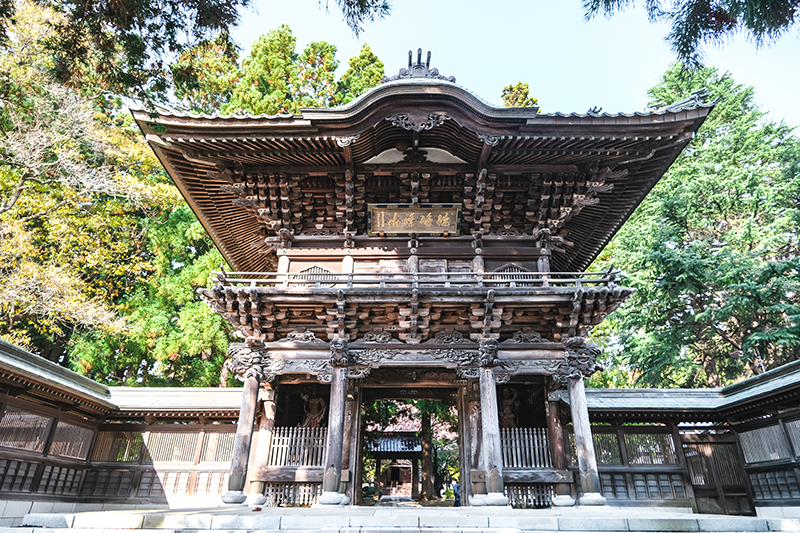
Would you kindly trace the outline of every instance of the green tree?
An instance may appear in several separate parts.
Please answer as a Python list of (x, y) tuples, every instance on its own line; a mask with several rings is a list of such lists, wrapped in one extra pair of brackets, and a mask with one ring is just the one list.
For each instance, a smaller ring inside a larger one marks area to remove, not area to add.
[(118, 300), (117, 308), (129, 325), (122, 332), (112, 334), (90, 330), (74, 336), (71, 341), (70, 356), (73, 368), (100, 381), (131, 384), (202, 386), (228, 385), (220, 377), (230, 339), (228, 326), (197, 296), (196, 289), (214, 283), (209, 278), (211, 270), (219, 267), (223, 260), (188, 207), (182, 204), (175, 209), (143, 222), (144, 241), (142, 247), (152, 270), (145, 281), (131, 288)]
[(310, 43), (299, 55), (296, 51), (296, 39), (288, 26), (284, 24), (258, 39), (252, 48), (249, 56), (243, 60), (240, 77), (234, 88), (229, 102), (221, 107), (223, 113), (245, 112), (255, 114), (298, 113), (301, 108), (329, 107), (352, 99), (379, 83), (383, 75), (383, 65), (367, 46), (362, 47), (360, 54), (350, 60), (350, 67), (340, 81), (335, 81), (335, 72), (339, 64), (335, 57), (337, 47), (322, 41)]
[(84, 80), (80, 91), (56, 82), (48, 72), (52, 61), (44, 46), (49, 21), (61, 15), (41, 6), (21, 2), (17, 10), (18, 23), (4, 45), (6, 53), (0, 56), (4, 77), (0, 130), (0, 337), (107, 383), (217, 384), (228, 339), (223, 322), (202, 303), (193, 289), (208, 282), (208, 273), (223, 261), (173, 185), (127, 113), (114, 114), (113, 99), (83, 97), (83, 93), (99, 93), (91, 75)]
[(349, 68), (341, 78), (339, 82), (339, 88), (337, 92), (337, 104), (344, 104), (349, 102), (368, 91), (370, 89), (379, 85), (385, 75), (384, 64), (372, 51), (370, 47), (365, 43), (362, 47), (358, 55), (351, 58), (348, 63)]
[(538, 105), (538, 98), (531, 97), (528, 83), (518, 82), (515, 84), (506, 86), (503, 90), (501, 96), (504, 107), (534, 107)]
[(210, 114), (218, 110), (230, 100), (234, 88), (239, 79), (238, 49), (230, 40), (227, 34), (220, 34), (216, 39), (204, 41), (180, 54), (176, 62), (170, 65), (175, 95), (183, 106), (193, 111)]
[(609, 317), (607, 329), (594, 332), (599, 336), (605, 333), (610, 360), (640, 384), (660, 386), (719, 386), (758, 371), (762, 361), (768, 369), (800, 356), (800, 332), (798, 328), (800, 276), (798, 253), (798, 229), (800, 178), (798, 171), (798, 142), (786, 125), (769, 122), (754, 103), (754, 89), (736, 84), (730, 75), (709, 67), (689, 71), (675, 64), (649, 93), (655, 105), (674, 102), (691, 92), (708, 86), (709, 96), (720, 101), (693, 140), (600, 257), (594, 268), (605, 268), (613, 263), (624, 272), (624, 283), (639, 289), (624, 307)]
[[(720, 0), (713, 2), (705, 0), (682, 0), (666, 3), (659, 0), (646, 0), (644, 4), (651, 22), (671, 21), (671, 28), (666, 39), (679, 60), (691, 66), (698, 66), (703, 59), (702, 44), (721, 44), (737, 33), (744, 33), (758, 45), (775, 40), (790, 29), (800, 17), (800, 0)], [(600, 13), (609, 16), (634, 4), (634, 0), (583, 0), (587, 18), (591, 19)]]
[[(99, 87), (111, 93), (133, 96), (148, 101), (168, 99), (170, 84), (168, 61), (200, 44), (229, 33), (238, 22), (242, 12), (250, 6), (250, 0), (212, 0), (198, 1), (168, 0), (157, 2), (146, 0), (102, 0), (87, 2), (72, 0), (54, 0), (46, 4), (58, 15), (52, 18), (47, 44), (52, 63), (51, 68), (57, 80), (75, 87), (91, 71)], [(337, 0), (336, 4), (342, 13), (346, 23), (358, 37), (365, 23), (388, 14), (391, 6), (387, 0)], [(0, 44), (9, 40), (9, 33), (24, 25), (24, 12), (29, 1), (0, 0)]]
[(221, 108), (225, 114), (244, 111), (254, 114), (292, 113), (299, 107), (294, 100), (296, 88), (298, 84), (298, 75), (296, 47), (296, 39), (287, 25), (283, 24), (278, 28), (259, 38), (253, 45), (249, 56), (242, 61), (242, 74), (232, 93), (231, 100)]

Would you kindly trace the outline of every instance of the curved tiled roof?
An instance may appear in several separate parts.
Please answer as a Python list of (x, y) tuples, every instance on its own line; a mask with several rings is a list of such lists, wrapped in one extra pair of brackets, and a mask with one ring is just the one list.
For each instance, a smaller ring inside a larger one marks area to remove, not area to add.
[[(242, 204), (232, 192), (243, 175), (343, 175), (348, 168), (362, 175), (408, 170), (403, 164), (370, 165), (366, 162), (408, 138), (413, 128), (421, 146), (445, 151), (467, 164), (449, 166), (456, 173), (476, 172), (478, 165), (500, 175), (540, 173), (557, 182), (561, 174), (579, 174), (598, 162), (616, 171), (580, 212), (570, 217), (563, 227), (574, 247), (552, 259), (553, 271), (581, 271), (589, 265), (690, 140), (712, 108), (699, 94), (671, 106), (634, 113), (539, 114), (537, 108), (501, 108), (492, 106), (453, 82), (426, 78), (394, 80), (379, 86), (347, 105), (329, 109), (303, 109), (300, 115), (192, 115), (175, 110), (133, 111), (134, 116), (156, 154), (230, 265), (238, 271), (269, 271), (274, 264), (274, 253), (264, 245), (265, 226), (252, 209)], [(434, 173), (448, 166), (429, 163), (420, 171)], [(404, 125), (396, 117), (409, 119)]]

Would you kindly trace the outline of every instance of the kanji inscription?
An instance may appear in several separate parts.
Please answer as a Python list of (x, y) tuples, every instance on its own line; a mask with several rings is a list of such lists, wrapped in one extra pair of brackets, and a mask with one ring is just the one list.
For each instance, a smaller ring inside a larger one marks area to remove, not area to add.
[(405, 204), (369, 204), (368, 208), (369, 214), (369, 235), (373, 236), (382, 235), (442, 235), (447, 234), (458, 235), (461, 204), (453, 204), (410, 205)]

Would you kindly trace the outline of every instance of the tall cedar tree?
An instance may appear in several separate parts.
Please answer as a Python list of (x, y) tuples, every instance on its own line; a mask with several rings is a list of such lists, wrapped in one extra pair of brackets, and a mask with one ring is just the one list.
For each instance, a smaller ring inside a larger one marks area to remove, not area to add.
[(221, 107), (223, 113), (245, 112), (255, 114), (298, 113), (301, 108), (331, 107), (351, 100), (379, 84), (384, 75), (384, 65), (372, 52), (367, 44), (363, 45), (359, 55), (351, 58), (348, 69), (339, 81), (335, 81), (335, 72), (339, 64), (335, 56), (337, 47), (323, 41), (310, 43), (300, 54), (296, 53), (296, 40), (287, 24), (280, 27), (259, 38), (254, 44), (248, 57), (243, 60), (238, 80), (227, 103)]
[(609, 371), (592, 382), (601, 385), (696, 386), (717, 387), (798, 358), (800, 354), (800, 224), (800, 182), (798, 141), (786, 125), (769, 122), (754, 103), (754, 89), (737, 84), (730, 75), (709, 67), (688, 71), (676, 63), (648, 93), (654, 104), (672, 103), (705, 86), (718, 104), (686, 149), (605, 250), (594, 268), (605, 269), (612, 263), (623, 271), (623, 284), (637, 288), (638, 292), (593, 333), (606, 339)]

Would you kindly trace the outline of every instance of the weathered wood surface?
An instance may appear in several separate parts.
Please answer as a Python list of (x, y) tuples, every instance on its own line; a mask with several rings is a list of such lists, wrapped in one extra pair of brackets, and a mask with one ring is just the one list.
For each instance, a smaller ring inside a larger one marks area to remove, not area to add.
[[(564, 439), (564, 434), (559, 411), (559, 402), (555, 401), (548, 401), (546, 405), (548, 430), (551, 449), (551, 455), (554, 468), (560, 471), (565, 471), (569, 466)], [(555, 483), (553, 490), (558, 504), (563, 498), (567, 500), (567, 504), (572, 503), (571, 496), (571, 488), (570, 484), (574, 481), (571, 471), (564, 481)]]
[(552, 467), (547, 431), (543, 428), (500, 428), (503, 460), (504, 468), (548, 468)]
[(481, 406), (482, 444), (482, 463), (483, 469), (488, 475), (495, 469), (502, 477), (503, 469), (503, 464), (500, 433), (495, 375), (491, 368), (480, 368), (479, 373), (479, 379)]
[(343, 455), (343, 444), (347, 386), (347, 367), (334, 367), (331, 384), (328, 421), (328, 432), (327, 449), (324, 466), (325, 472), (332, 468), (335, 478), (331, 487), (323, 487), (324, 491), (338, 492), (342, 469)]
[(327, 428), (323, 427), (312, 428), (308, 427), (276, 427), (273, 433), (269, 459), (266, 466), (275, 467), (322, 467), (325, 451)]
[(572, 483), (572, 473), (567, 470), (559, 470), (551, 468), (547, 469), (504, 468), (503, 473), (503, 481), (506, 483)]
[(578, 466), (581, 485), (584, 493), (601, 493), (601, 489), (589, 418), (584, 386), (582, 377), (572, 378), (568, 378), (568, 388), (570, 400), (570, 406), (574, 431)]
[(613, 273), (551, 273), (519, 272), (519, 268), (508, 266), (503, 272), (337, 273), (313, 274), (321, 279), (311, 279), (308, 273), (285, 274), (233, 273), (221, 276), (221, 284), (215, 288), (202, 290), (205, 299), (245, 336), (256, 336), (267, 342), (279, 341), (300, 325), (323, 340), (330, 340), (342, 334), (349, 340), (368, 339), (378, 329), (392, 340), (410, 344), (436, 342), (436, 334), (449, 329), (474, 342), (487, 337), (509, 342), (521, 330), (540, 334), (539, 342), (560, 342), (567, 337), (586, 332), (622, 303), (632, 291), (615, 286)]
[(256, 470), (251, 473), (251, 479), (256, 481), (269, 482), (301, 482), (320, 483), (323, 481), (324, 469), (321, 467), (268, 467)]
[(229, 483), (229, 491), (243, 491), (247, 472), (248, 461), (250, 454), (258, 396), (259, 382), (255, 376), (248, 374), (245, 378), (241, 405), (234, 446)]

